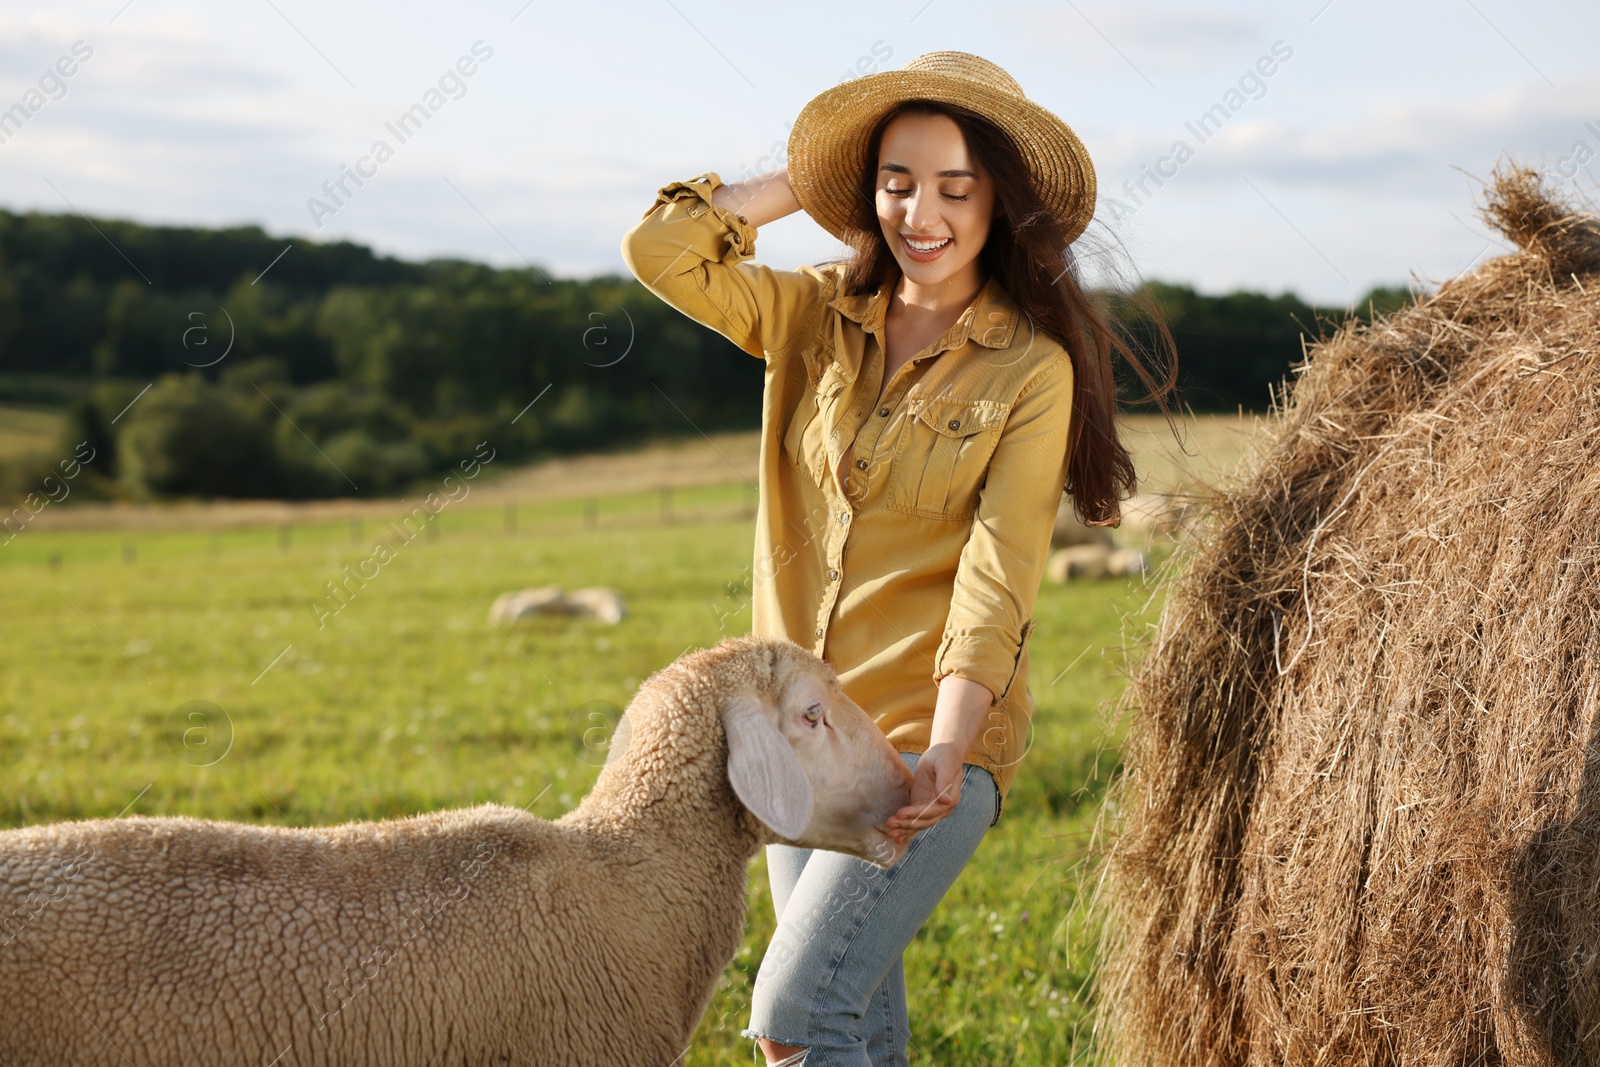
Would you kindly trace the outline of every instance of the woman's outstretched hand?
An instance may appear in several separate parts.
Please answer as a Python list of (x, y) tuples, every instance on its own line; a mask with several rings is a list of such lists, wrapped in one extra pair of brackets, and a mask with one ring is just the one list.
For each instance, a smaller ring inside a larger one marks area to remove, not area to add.
[(962, 755), (951, 742), (931, 745), (920, 757), (915, 769), (909, 803), (888, 820), (887, 827), (892, 835), (904, 843), (921, 830), (933, 825), (953, 811), (959, 802), (963, 773)]
[(940, 679), (929, 747), (920, 756), (914, 772), (910, 802), (887, 821), (886, 829), (902, 843), (946, 817), (959, 803), (965, 758), (985, 719), (994, 700), (993, 692), (982, 684), (952, 673)]

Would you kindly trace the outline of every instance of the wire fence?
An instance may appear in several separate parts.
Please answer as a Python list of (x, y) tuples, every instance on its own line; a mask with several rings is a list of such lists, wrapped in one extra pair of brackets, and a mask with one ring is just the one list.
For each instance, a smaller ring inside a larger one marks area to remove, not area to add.
[[(200, 552), (212, 558), (236, 548), (274, 546), (279, 553), (328, 548), (341, 543), (364, 548), (379, 540), (412, 540), (419, 535), (432, 542), (446, 542), (455, 536), (526, 538), (649, 529), (667, 525), (754, 520), (758, 503), (757, 488), (749, 482), (716, 486), (658, 486), (649, 490), (533, 500), (506, 499), (495, 503), (435, 511), (401, 502), (387, 515), (365, 506), (360, 514), (341, 516), (324, 514), (300, 520), (227, 521), (195, 528), (157, 524), (138, 529), (108, 525), (78, 529), (34, 529), (0, 544), (0, 565), (42, 563), (58, 571), (72, 559), (102, 558), (120, 552), (122, 562), (131, 567), (167, 556)], [(139, 523), (139, 515), (128, 516), (129, 527)]]

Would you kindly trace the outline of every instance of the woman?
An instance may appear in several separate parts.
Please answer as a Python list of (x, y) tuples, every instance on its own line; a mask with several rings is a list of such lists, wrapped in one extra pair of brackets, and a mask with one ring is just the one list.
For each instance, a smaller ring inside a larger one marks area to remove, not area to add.
[[(936, 52), (822, 93), (805, 107), (791, 132), (786, 169), (728, 186), (713, 171), (665, 186), (622, 244), (629, 269), (663, 300), (766, 361), (752, 629), (807, 644), (837, 669), (847, 693), (869, 712), (914, 772), (911, 801), (886, 827), (909, 848), (889, 871), (840, 854), (769, 845), (768, 862), (779, 927), (758, 971), (748, 1029), (771, 1064), (906, 1064), (909, 1033), (901, 955), (994, 823), (1027, 745), (1033, 702), (1027, 683), (1031, 616), (1063, 487), (1086, 522), (1115, 526), (1135, 472), (1116, 431), (1111, 352), (1119, 351), (1156, 395), (1170, 388), (1172, 373), (1158, 386), (1082, 289), (1070, 247), (1094, 212), (1094, 170), (1080, 141), (1057, 116), (1029, 101), (1001, 68), (968, 53)], [(757, 228), (802, 208), (855, 252), (851, 259), (782, 272), (750, 261)]]

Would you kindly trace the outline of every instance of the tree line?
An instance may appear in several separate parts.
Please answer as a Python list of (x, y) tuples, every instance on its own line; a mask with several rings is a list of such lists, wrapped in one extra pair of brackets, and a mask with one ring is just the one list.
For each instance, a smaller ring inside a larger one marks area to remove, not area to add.
[[(86, 440), (96, 453), (89, 482), (103, 495), (301, 498), (389, 493), (454, 464), (486, 439), (510, 461), (620, 446), (651, 437), (755, 427), (759, 424), (762, 364), (661, 302), (629, 276), (555, 279), (536, 267), (505, 269), (449, 258), (416, 263), (379, 255), (360, 244), (271, 237), (259, 228), (159, 227), (73, 215), (0, 212), (0, 402), (58, 405), (70, 412), (64, 455)], [(1145, 285), (1180, 345), (1180, 400), (1196, 410), (1261, 409), (1302, 353), (1301, 337), (1356, 312), (1311, 306), (1288, 294), (1201, 295), (1188, 287), (1152, 282)], [(53, 457), (36, 457), (0, 476), (0, 490), (27, 484), (33, 465), (49, 466)], [(1147, 328), (1133, 300), (1103, 293), (1132, 332)], [(1406, 290), (1379, 289), (1369, 297), (1380, 314), (1407, 300)]]

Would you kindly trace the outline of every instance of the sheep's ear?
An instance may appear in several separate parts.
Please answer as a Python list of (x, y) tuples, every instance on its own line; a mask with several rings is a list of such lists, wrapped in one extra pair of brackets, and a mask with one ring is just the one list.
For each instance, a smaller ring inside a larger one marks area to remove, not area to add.
[(619, 719), (610, 739), (604, 765), (609, 765), (619, 760), (625, 752), (631, 738), (631, 724), (625, 709)]
[(814, 802), (812, 788), (796, 754), (777, 726), (765, 703), (754, 694), (741, 694), (730, 699), (722, 712), (728, 744), (728, 777), (735, 794), (759, 820), (782, 838), (791, 840), (799, 837), (810, 823)]

